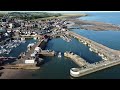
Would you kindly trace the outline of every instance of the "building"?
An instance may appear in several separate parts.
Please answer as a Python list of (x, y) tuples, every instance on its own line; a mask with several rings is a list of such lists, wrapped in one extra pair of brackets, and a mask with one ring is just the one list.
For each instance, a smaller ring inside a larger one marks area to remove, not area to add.
[(6, 30), (2, 28), (0, 30), (0, 41), (4, 40), (5, 38), (5, 36)]
[(13, 24), (11, 23), (9, 23), (9, 28), (12, 29), (13, 28)]

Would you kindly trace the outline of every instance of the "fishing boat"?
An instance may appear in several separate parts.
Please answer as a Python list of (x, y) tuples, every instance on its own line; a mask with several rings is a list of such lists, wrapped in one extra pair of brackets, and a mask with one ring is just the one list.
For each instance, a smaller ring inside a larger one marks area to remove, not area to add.
[(87, 43), (85, 42), (82, 43), (85, 45), (87, 45)]
[(108, 60), (106, 56), (102, 56), (103, 61), (104, 60)]
[(0, 49), (0, 54), (2, 54), (2, 51)]
[(98, 53), (98, 56), (104, 57), (104, 55), (100, 53)]
[(61, 52), (59, 52), (58, 55), (59, 58), (62, 57)]
[(72, 40), (69, 38), (67, 38), (67, 42), (70, 42)]
[(89, 48), (90, 51), (93, 51), (92, 48)]
[(26, 42), (25, 38), (21, 38), (21, 42), (24, 43)]

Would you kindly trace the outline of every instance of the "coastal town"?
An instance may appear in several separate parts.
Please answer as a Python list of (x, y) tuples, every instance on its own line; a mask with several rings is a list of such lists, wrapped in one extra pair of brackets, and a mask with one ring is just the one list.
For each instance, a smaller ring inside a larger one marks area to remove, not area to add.
[(53, 37), (53, 35), (61, 34), (65, 32), (67, 30), (67, 26), (66, 26), (69, 22), (65, 20), (57, 19), (56, 18), (54, 19), (43, 20), (35, 21), (28, 21), (12, 19), (12, 21), (10, 18), (8, 19), (3, 18), (1, 23), (1, 27), (0, 28), (1, 28), (0, 33), (1, 37), (0, 38), (1, 42), (0, 42), (1, 44), (0, 49), (1, 47), (0, 54), (9, 54), (11, 52), (12, 48), (16, 47), (20, 45), (20, 43), (25, 43), (26, 39), (25, 41), (26, 38), (31, 38), (38, 39), (39, 41), (39, 42), (35, 44), (36, 43), (32, 43), (28, 45), (28, 50), (30, 50), (34, 48), (36, 51), (31, 55), (39, 53), (39, 49), (40, 50), (44, 49), (45, 43), (46, 45), (45, 41), (46, 42)]
[[(40, 67), (46, 63), (43, 57), (53, 57), (58, 56), (56, 57), (61, 58), (62, 56), (62, 53), (55, 50), (47, 50), (46, 47), (49, 41), (55, 38), (60, 38), (68, 43), (72, 41), (72, 37), (76, 39), (81, 43), (89, 47), (89, 51), (92, 52), (96, 53), (97, 55), (101, 57), (101, 61), (93, 63), (92, 64), (88, 62), (84, 59), (78, 55), (71, 51), (67, 51), (63, 53), (64, 54), (63, 56), (69, 58), (79, 66), (79, 67), (70, 69), (70, 75), (73, 77), (78, 77), (86, 75), (103, 69), (116, 65), (120, 63), (120, 51), (109, 48), (105, 46), (87, 38), (80, 35), (71, 31), (71, 29), (75, 29), (77, 26), (77, 28), (89, 30), (89, 29), (102, 30), (108, 30), (112, 29), (116, 30), (120, 30), (120, 27), (110, 24), (100, 23), (98, 22), (80, 21), (74, 18), (78, 18), (77, 17), (73, 15), (74, 16), (67, 16), (63, 18), (60, 16), (55, 17), (51, 18), (35, 19), (31, 20), (26, 19), (14, 18), (9, 15), (6, 15), (1, 18), (0, 27), (0, 74), (1, 72), (0, 78), (7, 78), (5, 77), (4, 76), (5, 70), (9, 70), (10, 71), (14, 69), (17, 70), (38, 70), (42, 68)], [(27, 41), (27, 39), (31, 39), (31, 38), (35, 40), (37, 42), (31, 43), (30, 42), (27, 46), (27, 50), (25, 51), (20, 53), (17, 57), (9, 56), (13, 49), (20, 46), (21, 44), (25, 44)], [(80, 15), (77, 16), (80, 17)]]

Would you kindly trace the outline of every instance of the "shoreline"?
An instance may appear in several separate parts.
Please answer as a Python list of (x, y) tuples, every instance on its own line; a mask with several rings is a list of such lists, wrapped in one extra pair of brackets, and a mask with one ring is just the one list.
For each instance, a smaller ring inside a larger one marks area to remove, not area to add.
[[(74, 23), (75, 24), (71, 26), (75, 27), (74, 26), (79, 28), (82, 29), (89, 30), (102, 31), (107, 30), (120, 31), (120, 26), (111, 24), (109, 23), (102, 22), (94, 21), (90, 21), (78, 19), (78, 16), (74, 16), (66, 18), (68, 20)], [(80, 16), (79, 15), (79, 17), (80, 17)], [(82, 17), (82, 16), (81, 15), (81, 17)]]
[(27, 79), (25, 77), (29, 75), (29, 76), (33, 76), (31, 75), (35, 73), (34, 72), (33, 70), (27, 70), (13, 69), (4, 69), (0, 71), (0, 73), (2, 73), (0, 77), (0, 79)]

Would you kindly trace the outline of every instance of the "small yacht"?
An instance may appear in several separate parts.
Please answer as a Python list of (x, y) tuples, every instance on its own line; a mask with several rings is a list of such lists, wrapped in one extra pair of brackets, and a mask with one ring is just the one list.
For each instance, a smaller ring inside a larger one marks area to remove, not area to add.
[(12, 49), (7, 50), (6, 54), (8, 54), (12, 51), (11, 50)]
[(2, 51), (0, 49), (0, 54), (2, 54)]
[(59, 52), (58, 55), (59, 58), (62, 57), (61, 52)]
[(67, 37), (67, 42), (70, 42), (72, 40), (68, 38)]
[(85, 45), (87, 45), (87, 43), (85, 42), (82, 43)]
[(92, 48), (89, 48), (90, 51), (93, 51)]
[(70, 39), (67, 39), (67, 42), (70, 42)]
[(21, 43), (26, 43), (26, 42), (25, 38), (20, 38), (22, 39), (18, 42)]
[(1, 50), (2, 49), (5, 47), (1, 46)]

